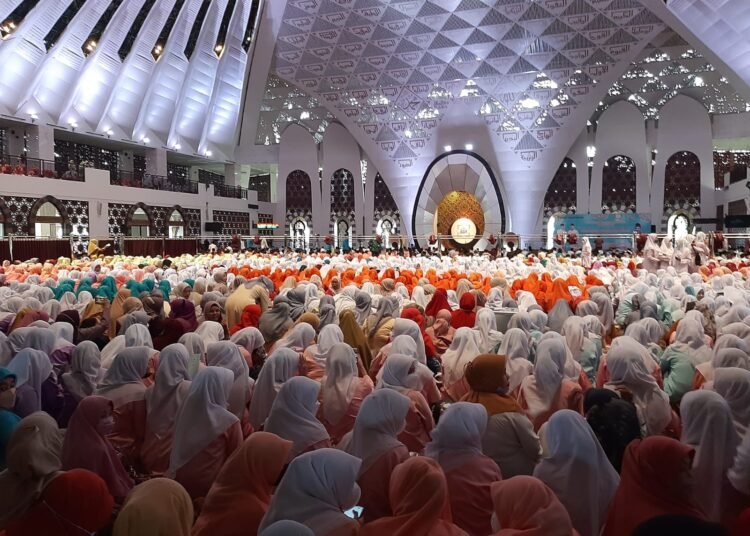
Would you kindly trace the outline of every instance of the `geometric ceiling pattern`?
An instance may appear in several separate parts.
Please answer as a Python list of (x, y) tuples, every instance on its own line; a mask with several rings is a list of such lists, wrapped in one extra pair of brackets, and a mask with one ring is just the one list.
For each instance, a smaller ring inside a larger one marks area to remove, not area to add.
[(665, 25), (638, 0), (288, 0), (277, 38), (271, 73), (299, 88), (358, 126), (400, 168), (410, 167), (419, 158), (448, 108), (459, 101), (473, 113), (481, 115), (506, 149), (524, 161), (534, 160), (559, 135), (568, 118), (598, 83), (635, 46), (657, 35)]
[(668, 0), (667, 6), (693, 33), (740, 77), (750, 85), (750, 3), (746, 0)]
[(750, 111), (750, 104), (739, 95), (725, 77), (702, 55), (671, 29), (667, 29), (651, 41), (638, 56), (629, 69), (611, 88), (594, 114), (592, 121), (596, 120), (604, 110), (616, 101), (627, 100), (636, 105), (647, 119), (658, 119), (660, 109), (671, 99), (679, 94), (688, 96), (704, 104), (708, 112), (714, 114), (730, 114)]
[(272, 74), (268, 77), (263, 98), (260, 107), (259, 119), (255, 143), (259, 145), (274, 145), (280, 143), (282, 133), (286, 126), (293, 123), (302, 126), (308, 130), (318, 143), (322, 142), (323, 135), (327, 127), (335, 118), (319, 101), (300, 89)]

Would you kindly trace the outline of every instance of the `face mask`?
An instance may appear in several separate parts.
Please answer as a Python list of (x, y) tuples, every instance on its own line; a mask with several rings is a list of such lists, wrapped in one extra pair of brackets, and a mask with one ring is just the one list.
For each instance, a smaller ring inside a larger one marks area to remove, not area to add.
[(0, 408), (8, 409), (12, 409), (15, 405), (16, 397), (16, 388), (12, 388), (7, 390), (0, 393)]
[(101, 419), (100, 420), (97, 428), (99, 432), (102, 436), (106, 436), (111, 434), (113, 430), (114, 426), (114, 419), (112, 416), (108, 416)]

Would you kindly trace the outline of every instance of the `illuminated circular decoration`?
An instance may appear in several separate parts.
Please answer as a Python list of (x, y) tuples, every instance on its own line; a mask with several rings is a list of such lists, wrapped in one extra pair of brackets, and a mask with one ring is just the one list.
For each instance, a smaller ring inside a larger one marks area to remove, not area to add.
[(459, 218), (451, 225), (451, 235), (453, 240), (457, 243), (463, 245), (468, 244), (475, 240), (475, 237), (477, 229), (476, 225), (471, 219), (465, 218)]

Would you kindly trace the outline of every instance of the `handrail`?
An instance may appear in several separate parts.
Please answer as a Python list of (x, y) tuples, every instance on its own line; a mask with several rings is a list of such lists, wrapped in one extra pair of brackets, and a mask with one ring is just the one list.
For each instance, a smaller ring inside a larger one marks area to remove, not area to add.
[(198, 183), (187, 179), (180, 179), (159, 175), (121, 170), (118, 169), (111, 172), (110, 177), (110, 184), (112, 185), (173, 192), (198, 194)]
[(76, 168), (71, 168), (55, 161), (25, 156), (3, 155), (0, 159), (0, 173), (11, 175), (18, 175), (74, 181), (82, 182), (84, 179), (82, 170), (80, 171)]

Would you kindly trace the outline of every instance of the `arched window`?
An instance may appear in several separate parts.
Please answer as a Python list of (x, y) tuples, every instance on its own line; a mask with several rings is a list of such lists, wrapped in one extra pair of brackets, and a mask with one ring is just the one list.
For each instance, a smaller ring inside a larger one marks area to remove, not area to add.
[(63, 219), (57, 208), (51, 202), (46, 202), (39, 207), (36, 214), (35, 227), (35, 236), (38, 238), (63, 238)]
[(305, 219), (301, 218), (297, 218), (291, 222), (290, 229), (290, 236), (293, 250), (309, 250), (309, 228)]
[(556, 213), (573, 214), (576, 212), (577, 194), (577, 172), (576, 165), (570, 158), (565, 158), (555, 175), (547, 191), (544, 201), (544, 206), (545, 214), (549, 216)]
[(294, 170), (287, 177), (285, 189), (286, 193), (286, 204), (287, 222), (291, 233), (294, 229), (292, 224), (296, 219), (303, 218), (306, 228), (312, 227), (312, 186), (310, 176), (302, 170)]
[(331, 180), (330, 200), (331, 202), (331, 215), (330, 224), (334, 234), (337, 236), (337, 243), (341, 248), (341, 241), (345, 238), (341, 236), (340, 229), (337, 228), (342, 220), (346, 223), (347, 229), (353, 227), (352, 222), (355, 222), (355, 184), (354, 177), (351, 172), (345, 169), (340, 169), (333, 173)]
[(667, 214), (676, 210), (699, 206), (700, 198), (701, 164), (697, 156), (693, 152), (683, 151), (673, 154), (668, 160), (665, 172), (665, 187), (664, 196), (665, 210)]
[(130, 221), (130, 237), (148, 237), (150, 234), (150, 221), (148, 215), (143, 209), (139, 207), (134, 212)]
[(179, 211), (175, 209), (171, 214), (169, 219), (168, 228), (168, 234), (169, 238), (184, 238), (184, 221)]
[(338, 248), (343, 250), (347, 250), (351, 248), (352, 236), (352, 227), (347, 219), (339, 219), (334, 226), (334, 238)]
[(605, 162), (603, 171), (602, 194), (602, 213), (636, 213), (636, 166), (631, 158), (621, 155), (611, 157)]

